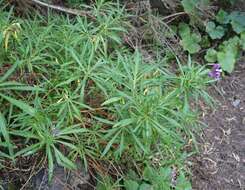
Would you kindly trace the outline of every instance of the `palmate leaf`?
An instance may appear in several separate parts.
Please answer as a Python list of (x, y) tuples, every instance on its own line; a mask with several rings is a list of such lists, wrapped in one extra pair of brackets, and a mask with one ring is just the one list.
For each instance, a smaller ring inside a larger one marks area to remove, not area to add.
[(35, 109), (24, 102), (20, 100), (15, 99), (9, 96), (3, 95), (5, 94), (0, 93), (0, 97), (1, 97), (6, 100), (12, 104), (16, 106), (22, 110), (26, 113), (32, 116), (34, 116), (36, 112), (36, 110)]
[(124, 181), (124, 185), (126, 189), (127, 190), (138, 190), (139, 186), (139, 185), (136, 181), (130, 180), (126, 180)]
[(209, 51), (206, 52), (205, 59), (207, 61), (210, 63), (215, 63), (217, 60), (217, 51), (215, 49), (211, 48), (207, 50)]
[(187, 180), (183, 172), (180, 172), (180, 174), (177, 179), (176, 190), (192, 190), (192, 187), (190, 181)]
[(209, 35), (212, 39), (220, 39), (224, 36), (225, 32), (225, 29), (221, 26), (216, 26), (214, 22), (211, 21), (207, 23), (206, 26), (206, 30)]
[(220, 9), (216, 16), (216, 21), (220, 23), (221, 24), (228, 24), (230, 22), (230, 18), (228, 13), (222, 9)]
[(183, 46), (184, 50), (188, 51), (191, 55), (192, 54), (199, 52), (201, 48), (199, 44), (198, 44), (201, 40), (200, 36), (197, 34), (192, 34), (188, 36), (187, 36), (181, 40), (181, 45)]
[(198, 0), (182, 0), (181, 3), (184, 8), (185, 12), (189, 13), (193, 13), (195, 11), (197, 3), (198, 3)]
[(241, 45), (243, 50), (245, 50), (245, 32), (243, 32), (242, 34), (241, 32), (240, 43)]
[(182, 39), (183, 38), (186, 36), (189, 36), (191, 32), (189, 25), (185, 23), (180, 23), (178, 27), (179, 29), (179, 33)]
[(218, 62), (223, 70), (228, 72), (231, 73), (234, 69), (235, 64), (237, 59), (240, 42), (240, 39), (236, 36), (232, 38), (229, 39), (229, 40), (222, 42), (224, 43), (219, 46), (220, 51), (217, 54), (217, 58)]
[(228, 72), (231, 73), (234, 69), (234, 68), (236, 61), (236, 56), (232, 50), (229, 51), (222, 52), (218, 52), (217, 55), (219, 64), (220, 63), (223, 70)]
[(154, 190), (154, 187), (152, 185), (145, 183), (144, 183), (140, 185), (139, 190)]
[(199, 52), (201, 48), (199, 44), (201, 41), (201, 37), (199, 33), (192, 33), (189, 26), (188, 25), (184, 23), (180, 23), (179, 26), (179, 33), (181, 37), (181, 42), (180, 42), (184, 49), (185, 50), (189, 52), (191, 54)]
[(245, 32), (245, 12), (242, 12), (234, 11), (230, 14), (229, 18), (230, 17), (232, 27), (235, 32), (239, 34), (243, 32)]

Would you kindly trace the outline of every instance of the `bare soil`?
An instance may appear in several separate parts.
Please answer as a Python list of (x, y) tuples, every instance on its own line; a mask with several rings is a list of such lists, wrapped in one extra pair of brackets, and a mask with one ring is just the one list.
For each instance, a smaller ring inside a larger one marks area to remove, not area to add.
[(203, 112), (203, 120), (207, 127), (203, 129), (203, 133), (199, 136), (200, 148), (200, 154), (195, 156), (193, 159), (193, 190), (245, 190), (245, 58), (243, 55), (243, 59), (236, 65), (236, 71), (229, 76), (227, 76), (217, 83), (218, 91), (213, 88), (210, 90), (210, 94), (219, 101), (216, 109), (212, 111), (207, 109)]

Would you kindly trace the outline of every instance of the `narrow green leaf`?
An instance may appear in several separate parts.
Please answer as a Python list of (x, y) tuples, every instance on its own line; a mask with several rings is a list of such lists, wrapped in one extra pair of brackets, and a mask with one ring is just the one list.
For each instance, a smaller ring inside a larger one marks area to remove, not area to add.
[(9, 133), (7, 129), (6, 122), (4, 117), (2, 113), (0, 111), (0, 134), (2, 134), (7, 145), (9, 152), (10, 156), (13, 157), (13, 145), (11, 143)]
[(19, 61), (18, 61), (13, 65), (12, 66), (9, 70), (8, 68), (8, 71), (1, 77), (0, 78), (0, 83), (1, 83), (9, 77), (16, 69), (19, 64)]
[(54, 168), (54, 164), (52, 152), (50, 146), (47, 145), (46, 148), (46, 153), (48, 161), (48, 176), (49, 182), (52, 180)]
[(118, 136), (120, 132), (119, 130), (119, 132), (115, 134), (115, 135), (108, 143), (101, 156), (102, 157), (103, 157), (107, 154), (111, 147), (115, 142), (115, 141)]
[(17, 100), (11, 97), (7, 96), (3, 95), (5, 94), (0, 93), (0, 96), (11, 103), (12, 104), (16, 106), (28, 114), (32, 116), (34, 116), (36, 112), (36, 110), (35, 109), (24, 102), (20, 100)]
[(111, 104), (117, 102), (121, 100), (121, 97), (114, 97), (112, 98), (111, 98), (107, 100), (101, 104), (103, 106)]
[(77, 134), (81, 133), (88, 132), (88, 129), (84, 128), (72, 127), (67, 127), (63, 129), (58, 132), (58, 134), (59, 136), (73, 134)]
[(55, 154), (55, 157), (59, 165), (63, 166), (70, 169), (75, 169), (77, 168), (75, 164), (60, 152), (57, 148), (53, 146)]

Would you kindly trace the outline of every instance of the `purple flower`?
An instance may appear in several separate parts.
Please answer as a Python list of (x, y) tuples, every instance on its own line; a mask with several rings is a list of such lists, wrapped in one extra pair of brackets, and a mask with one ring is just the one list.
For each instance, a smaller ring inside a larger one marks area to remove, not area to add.
[(222, 71), (220, 64), (213, 64), (212, 70), (208, 73), (209, 77), (219, 80), (217, 79), (220, 79)]

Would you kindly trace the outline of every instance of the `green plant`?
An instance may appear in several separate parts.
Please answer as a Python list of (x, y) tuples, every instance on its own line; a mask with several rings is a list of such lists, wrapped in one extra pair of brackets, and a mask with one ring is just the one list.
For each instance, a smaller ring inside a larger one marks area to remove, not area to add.
[(204, 9), (210, 5), (210, 1), (208, 0), (181, 0), (181, 3), (184, 9), (184, 11), (191, 15), (196, 17), (201, 16), (202, 13), (204, 12), (201, 12), (206, 10)]
[(223, 70), (230, 73), (234, 70), (235, 64), (238, 58), (239, 51), (244, 48), (243, 45), (243, 33), (245, 29), (245, 26), (243, 21), (245, 18), (244, 14), (241, 12), (234, 11), (229, 14), (225, 11), (221, 9), (220, 9), (216, 16), (216, 20), (219, 24), (223, 24), (221, 25), (216, 26), (215, 22), (211, 21), (209, 21), (206, 25), (206, 30), (209, 35), (212, 39), (221, 39), (225, 34), (225, 30), (227, 30), (232, 31), (229, 27), (229, 25), (233, 26), (231, 27), (235, 33), (240, 34), (240, 38), (236, 35), (235, 35), (227, 40), (226, 40), (221, 43), (220, 44), (217, 49), (212, 48), (208, 49), (205, 56), (205, 60), (211, 63), (213, 63), (218, 62)]
[(217, 60), (217, 51), (215, 49), (211, 48), (209, 48), (206, 53), (205, 58), (205, 60), (211, 63), (215, 63)]
[(241, 32), (240, 42), (243, 50), (245, 50), (245, 32), (243, 32), (242, 34)]
[(73, 169), (77, 168), (75, 164), (61, 152), (60, 147), (63, 146), (67, 151), (71, 150), (75, 150), (77, 148), (74, 144), (75, 140), (75, 135), (79, 135), (79, 134), (88, 132), (87, 129), (79, 127), (79, 125), (69, 126), (65, 126), (59, 123), (55, 124), (45, 115), (39, 112), (35, 117), (29, 117), (25, 115), (18, 117), (21, 123), (21, 129), (17, 129), (10, 131), (10, 134), (17, 137), (23, 137), (27, 142), (28, 146), (23, 148), (15, 154), (15, 157), (22, 155), (23, 156), (27, 156), (35, 154), (41, 151), (43, 151), (48, 162), (49, 174), (49, 180), (51, 180), (53, 174), (54, 166), (55, 162), (59, 163), (58, 164), (67, 168)]
[[(189, 59), (187, 63), (178, 60), (172, 61), (175, 56), (171, 48), (167, 49), (161, 45), (169, 43), (159, 35), (158, 25), (167, 27), (165, 22), (152, 19), (151, 22), (143, 21), (144, 27), (155, 26), (145, 33), (151, 37), (145, 41), (152, 44), (152, 59), (146, 61), (143, 46), (132, 53), (132, 49), (125, 45), (122, 40), (128, 29), (127, 15), (121, 4), (103, 0), (99, 0), (90, 6), (85, 6), (89, 11), (90, 17), (72, 17), (59, 14), (48, 13), (45, 17), (35, 13), (29, 17), (16, 19), (14, 15), (9, 16), (5, 11), (0, 12), (0, 22), (1, 35), (0, 40), (3, 44), (7, 37), (3, 37), (3, 30), (12, 23), (21, 23), (21, 31), (18, 36), (19, 42), (13, 43), (9, 40), (8, 52), (4, 50), (4, 44), (0, 51), (0, 66), (6, 68), (6, 72), (0, 68), (0, 73), (5, 73), (0, 79), (0, 103), (5, 107), (0, 109), (0, 125), (1, 129), (0, 140), (0, 160), (19, 159), (23, 157), (38, 156), (47, 166), (49, 170), (49, 179), (51, 179), (55, 163), (70, 169), (75, 169), (75, 161), (81, 160), (87, 170), (93, 167), (93, 161), (106, 163), (111, 162), (125, 165), (126, 169), (134, 162), (139, 166), (139, 173), (144, 173), (142, 180), (129, 179), (126, 189), (133, 187), (143, 189), (173, 187), (169, 173), (172, 169), (168, 166), (179, 165), (177, 188), (181, 189), (180, 184), (189, 185), (184, 175), (184, 160), (191, 154), (183, 151), (189, 141), (195, 141), (194, 134), (198, 128), (197, 115), (196, 110), (190, 106), (190, 102), (197, 102), (200, 98), (211, 101), (205, 89), (207, 85), (214, 81), (207, 76), (208, 72), (205, 66), (201, 66)], [(201, 38), (198, 28), (182, 23), (178, 28), (184, 50), (191, 54), (199, 53), (202, 44), (208, 44), (208, 36)], [(98, 179), (98, 189), (121, 189), (121, 174), (115, 177), (106, 176)], [(149, 167), (144, 172), (140, 170), (144, 164), (150, 165), (157, 158), (156, 165), (163, 165), (167, 167), (156, 169)], [(178, 27), (174, 27), (163, 34), (168, 38), (174, 38)], [(170, 73), (170, 58), (173, 64), (178, 63)], [(241, 32), (241, 40), (245, 36)], [(14, 30), (10, 35), (16, 34)], [(163, 53), (166, 57), (163, 61)]]
[(205, 100), (207, 103), (211, 104), (212, 102), (212, 98), (206, 93), (205, 89), (209, 84), (213, 82), (213, 80), (209, 78), (208, 79), (207, 73), (208, 75), (209, 70), (204, 67), (206, 66), (201, 66), (196, 64), (192, 62), (191, 58), (189, 55), (187, 65), (182, 65), (178, 59), (177, 60), (179, 66), (180, 72), (179, 76), (175, 77), (174, 79), (175, 83), (177, 86), (175, 90), (176, 91), (175, 93), (182, 95), (183, 101), (184, 101), (184, 105), (183, 107), (185, 111), (189, 110), (189, 104), (188, 102), (192, 99), (197, 101), (201, 98)]
[(182, 22), (179, 26), (179, 33), (181, 37), (181, 42), (180, 42), (184, 49), (185, 50), (192, 54), (199, 52), (201, 48), (199, 44), (201, 41), (201, 37), (199, 33), (192, 33), (189, 26), (187, 24), (183, 23)]
[(231, 24), (234, 31), (238, 34), (239, 34), (245, 31), (245, 21), (244, 23), (245, 17), (245, 13), (243, 12), (233, 11), (235, 12), (233, 12), (229, 15), (230, 21)]
[[(125, 30), (126, 24), (122, 21), (128, 16), (124, 11), (124, 9), (120, 8), (109, 2), (101, 1), (97, 1), (94, 8), (95, 21), (91, 23), (88, 22), (87, 18), (83, 18), (79, 17), (76, 25), (71, 28), (80, 34), (80, 38), (79, 41), (84, 41), (86, 45), (90, 45), (90, 49), (91, 47), (93, 52), (98, 50), (104, 54), (107, 54), (108, 48), (112, 47), (115, 44), (121, 44), (121, 38), (120, 34), (125, 33), (126, 29)], [(107, 46), (110, 44), (110, 47)]]
[(212, 39), (220, 39), (224, 36), (225, 32), (224, 28), (221, 26), (216, 26), (214, 22), (210, 21), (206, 24), (206, 30), (208, 34), (209, 34)]
[(187, 180), (183, 171), (180, 171), (176, 179), (172, 179), (176, 177), (173, 177), (175, 171), (172, 168), (168, 167), (160, 167), (159, 169), (155, 169), (147, 165), (144, 169), (143, 173), (142, 180), (133, 178), (134, 179), (128, 179), (124, 180), (124, 185), (126, 190), (169, 190), (173, 188), (177, 190), (191, 190), (192, 188), (190, 182)]
[(2, 34), (2, 40), (0, 40), (0, 44), (3, 39), (4, 43), (4, 46), (6, 51), (8, 50), (8, 46), (10, 38), (11, 37), (12, 37), (16, 40), (18, 40), (18, 34), (21, 30), (20, 23), (14, 23), (12, 24), (4, 29), (4, 30)]
[(106, 175), (107, 176), (102, 176), (104, 177), (100, 176), (100, 178), (98, 180), (98, 185), (97, 183), (96, 189), (101, 190), (119, 190), (120, 186), (119, 184), (119, 180), (118, 179), (115, 183), (111, 177)]
[(240, 39), (236, 36), (232, 38), (231, 38), (226, 41), (223, 42), (218, 48), (218, 50), (210, 49), (207, 52), (205, 56), (206, 61), (211, 62), (215, 62), (217, 61), (221, 66), (224, 71), (231, 73), (234, 69), (236, 61), (237, 61), (238, 55), (239, 50), (242, 48), (241, 39)]
[(228, 13), (222, 9), (220, 9), (216, 16), (216, 21), (221, 24), (228, 24), (230, 22), (230, 18)]
[(174, 129), (179, 124), (172, 118), (176, 117), (171, 112), (173, 103), (163, 96), (161, 97), (163, 88), (161, 86), (165, 78), (161, 76), (157, 68), (152, 65), (142, 64), (140, 54), (136, 53), (132, 58), (119, 56), (118, 63), (114, 66), (106, 67), (105, 69), (110, 75), (110, 82), (108, 88), (111, 93), (110, 96), (102, 105), (108, 107), (107, 109), (115, 115), (115, 122), (107, 122), (107, 124), (113, 125), (111, 129), (105, 131), (105, 139), (109, 141), (102, 155), (107, 154), (113, 144), (118, 144), (118, 149), (114, 154), (121, 156), (123, 152), (127, 151), (130, 146), (134, 146), (134, 152), (140, 155), (142, 152), (149, 155), (150, 147), (158, 141), (159, 136), (164, 135), (171, 136), (176, 139), (176, 135), (169, 128), (164, 126), (172, 125)]
[[(12, 97), (10, 92), (25, 91), (41, 91), (41, 89), (36, 87), (33, 87), (16, 82), (12, 81), (7, 81), (7, 80), (14, 72), (19, 65), (19, 64), (18, 60), (14, 65), (12, 65), (8, 71), (2, 76), (0, 78), (0, 99), (3, 103), (3, 105), (7, 103), (2, 101), (6, 101), (12, 105), (10, 106), (15, 106), (22, 110), (24, 112), (32, 116), (34, 116), (36, 112), (36, 110), (32, 107), (23, 101)], [(3, 138), (5, 141), (5, 146), (7, 146), (9, 151), (9, 154), (13, 160), (13, 146), (10, 139), (9, 132), (6, 121), (4, 115), (4, 113), (1, 113), (5, 110), (0, 110), (0, 133)], [(6, 157), (6, 154), (2, 153), (5, 157)]]

